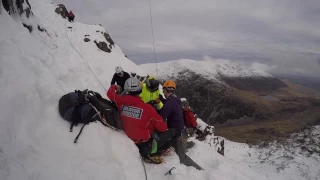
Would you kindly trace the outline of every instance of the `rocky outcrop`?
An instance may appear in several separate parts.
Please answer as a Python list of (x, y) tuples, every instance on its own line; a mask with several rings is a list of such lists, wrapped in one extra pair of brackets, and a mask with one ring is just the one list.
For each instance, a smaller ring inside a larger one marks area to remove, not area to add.
[(13, 1), (11, 0), (1, 0), (2, 4), (4, 8), (7, 12), (11, 13), (13, 11), (10, 9), (13, 9)]
[(106, 42), (103, 41), (101, 42), (102, 41), (98, 42), (95, 40), (94, 42), (100, 50), (104, 51), (105, 52), (110, 53), (111, 51), (111, 50), (108, 46)]
[[(20, 15), (25, 12), (26, 13), (26, 17), (29, 18), (29, 17), (32, 13), (31, 8), (31, 6), (28, 0), (16, 0), (17, 9), (18, 9)], [(25, 10), (23, 4), (24, 3), (26, 3), (28, 6)], [(25, 1), (27, 2), (24, 2)]]
[(86, 42), (89, 42), (91, 40), (88, 38), (84, 38), (85, 43)]
[(32, 32), (33, 28), (31, 25), (28, 25), (24, 23), (22, 23), (24, 27), (28, 29), (30, 33)]
[(59, 14), (64, 18), (66, 18), (68, 13), (67, 9), (66, 9), (65, 5), (61, 4), (58, 4), (56, 9), (55, 10), (56, 13)]
[[(2, 4), (6, 11), (10, 14), (19, 13), (21, 16), (24, 13), (26, 13), (26, 17), (29, 18), (31, 14), (32, 16), (31, 6), (29, 2), (29, 0), (1, 0), (2, 2)], [(28, 4), (26, 5), (28, 6), (23, 6), (24, 3)]]
[[(110, 44), (111, 45), (115, 46), (114, 45), (114, 42), (111, 38), (109, 34), (107, 32), (103, 32), (105, 33), (103, 34), (105, 38)], [(109, 48), (112, 49), (112, 47)]]
[(175, 79), (177, 84), (179, 85), (176, 92), (179, 97), (187, 97), (190, 104), (194, 109), (195, 113), (200, 117), (204, 119), (209, 124), (219, 123), (223, 123), (230, 119), (238, 119), (242, 117), (253, 117), (255, 114), (255, 108), (253, 104), (246, 103), (246, 102), (234, 95), (237, 93), (235, 89), (230, 88), (225, 85), (208, 80), (203, 77), (192, 72), (188, 73), (188, 77), (185, 76), (185, 72), (181, 72), (181, 74)]

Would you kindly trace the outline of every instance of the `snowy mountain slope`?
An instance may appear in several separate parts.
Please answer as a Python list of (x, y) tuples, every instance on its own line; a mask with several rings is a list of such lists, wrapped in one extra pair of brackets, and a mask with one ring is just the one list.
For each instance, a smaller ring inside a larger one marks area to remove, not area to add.
[[(20, 19), (16, 17), (16, 23), (3, 9), (0, 18), (1, 27), (0, 40), (0, 68), (1, 76), (0, 80), (1, 98), (0, 109), (1, 119), (0, 156), (1, 164), (0, 179), (93, 179), (126, 179), (130, 177), (137, 179), (143, 178), (143, 167), (135, 166), (124, 162), (141, 163), (135, 146), (125, 135), (114, 132), (98, 124), (92, 124), (86, 128), (78, 144), (74, 146), (72, 142), (76, 134), (68, 132), (68, 123), (62, 120), (57, 112), (57, 104), (60, 96), (75, 89), (90, 88), (105, 94), (103, 89), (94, 77), (87, 65), (73, 49), (68, 41), (64, 30), (65, 20), (54, 14), (54, 6), (48, 2), (34, 1), (33, 10), (35, 16), (34, 23), (39, 23), (46, 28), (50, 37), (43, 33), (36, 31), (31, 34), (21, 24)], [(107, 72), (106, 75), (113, 74), (114, 64), (105, 62)], [(117, 64), (127, 67), (127, 61), (122, 62), (122, 58), (118, 58)], [(101, 77), (105, 79), (106, 85), (110, 82), (111, 76)], [(80, 127), (76, 127), (73, 132), (78, 132)], [(43, 23), (36, 17), (44, 18)], [(130, 149), (132, 153), (126, 153), (126, 149)], [(96, 68), (103, 64), (95, 63)], [(124, 55), (115, 53), (115, 57)], [(131, 169), (126, 172), (122, 169)]]
[[(20, 19), (17, 15), (9, 16), (2, 8), (0, 15), (0, 115), (0, 180), (17, 180), (24, 179), (28, 180), (41, 179), (51, 180), (62, 179), (87, 179), (116, 179), (123, 180), (127, 179), (138, 180), (145, 179), (144, 170), (140, 160), (138, 150), (132, 141), (127, 138), (123, 133), (115, 132), (98, 123), (92, 123), (85, 128), (77, 144), (73, 144), (73, 140), (81, 127), (74, 127), (74, 132), (69, 133), (69, 123), (61, 119), (57, 111), (58, 100), (63, 94), (78, 89), (89, 89), (97, 91), (104, 95), (105, 91), (100, 82), (107, 89), (114, 70), (114, 65), (120, 65), (127, 71), (134, 71), (142, 75), (146, 73), (125, 57), (117, 45), (110, 54), (100, 51), (92, 41), (96, 39), (104, 40), (101, 35), (96, 34), (97, 29), (105, 31), (99, 26), (91, 26), (78, 23), (69, 24), (66, 20), (54, 13), (55, 5), (45, 0), (33, 0), (31, 4), (34, 17), (30, 19)], [(148, 179), (174, 179), (178, 180), (199, 179), (269, 179), (282, 179), (278, 174), (258, 171), (249, 167), (247, 162), (238, 163), (228, 156), (223, 157), (205, 142), (196, 141), (196, 146), (187, 153), (206, 170), (198, 171), (180, 164), (176, 155), (165, 157), (166, 163), (159, 165), (146, 164)], [(46, 29), (47, 33), (38, 31), (35, 27), (31, 34), (21, 25), (21, 21), (35, 26), (39, 25)], [(171, 177), (163, 175), (172, 166), (176, 167)], [(86, 34), (90, 35), (91, 41), (87, 43), (82, 40)], [(237, 157), (237, 151), (230, 150), (230, 153)], [(293, 174), (292, 179), (299, 179), (300, 177)], [(235, 143), (235, 150), (241, 147)], [(72, 30), (65, 28), (71, 26)]]
[[(240, 77), (244, 78), (249, 77), (271, 77), (273, 76), (265, 72), (259, 71), (253, 71), (244, 69), (230, 64), (224, 63), (219, 63), (212, 61), (206, 60), (202, 61), (198, 61), (187, 59), (182, 59), (178, 60), (171, 61), (158, 63), (158, 73), (159, 77), (165, 78), (172, 77), (177, 77), (179, 73), (183, 73), (186, 69), (197, 74), (200, 74), (207, 78), (211, 80), (220, 81), (219, 78), (220, 76), (233, 77)], [(139, 66), (144, 69), (151, 75), (156, 75), (156, 67), (154, 63), (148, 64), (143, 64)]]
[(282, 143), (275, 142), (268, 144), (263, 144), (259, 147), (250, 147), (246, 144), (242, 144), (226, 141), (225, 146), (226, 150), (225, 153), (229, 158), (238, 163), (247, 163), (252, 169), (263, 174), (267, 172), (267, 177), (270, 179), (305, 179), (316, 180), (320, 179), (320, 149), (319, 145), (320, 141), (320, 126), (316, 126), (311, 129), (307, 129), (299, 133), (292, 134), (292, 136), (286, 142)]

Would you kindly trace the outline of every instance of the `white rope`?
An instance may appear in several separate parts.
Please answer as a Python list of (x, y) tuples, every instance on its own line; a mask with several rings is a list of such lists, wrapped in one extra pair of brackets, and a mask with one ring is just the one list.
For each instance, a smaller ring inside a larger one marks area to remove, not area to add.
[(153, 43), (153, 47), (154, 53), (153, 51), (154, 55), (154, 59), (156, 64), (156, 68), (157, 76), (158, 78), (158, 72), (157, 59), (156, 55), (155, 40), (154, 35), (153, 24), (152, 11), (151, 4), (150, 0), (149, 1), (150, 15), (151, 28), (152, 34)]
[[(66, 33), (68, 40), (72, 46), (78, 53), (83, 60), (84, 60), (83, 56), (80, 53), (74, 46), (70, 40), (68, 36), (66, 24), (65, 25)], [(92, 73), (103, 88), (107, 91), (105, 87), (103, 85), (99, 80), (95, 74), (94, 73), (88, 62), (86, 62), (88, 65)], [(146, 180), (148, 180), (147, 175), (146, 168), (142, 158), (141, 156), (141, 161), (143, 166)], [(106, 125), (109, 127), (114, 131), (119, 132), (125, 134), (124, 132), (118, 131), (113, 127), (108, 124)], [(100, 112), (93, 106), (92, 107), (97, 111), (95, 112)], [(100, 114), (98, 113), (100, 117), (101, 118), (105, 120), (106, 123), (106, 120), (100, 116)]]
[(68, 35), (67, 30), (66, 24), (65, 22), (65, 26), (67, 38), (69, 42), (75, 51), (77, 51), (77, 52), (81, 58), (82, 58), (85, 63), (87, 63), (89, 68), (96, 79), (100, 84), (103, 88), (103, 90), (104, 88), (106, 92), (107, 90), (103, 85), (99, 79), (97, 77), (93, 71), (89, 63), (84, 60), (84, 58), (80, 53), (75, 47), (70, 40)]

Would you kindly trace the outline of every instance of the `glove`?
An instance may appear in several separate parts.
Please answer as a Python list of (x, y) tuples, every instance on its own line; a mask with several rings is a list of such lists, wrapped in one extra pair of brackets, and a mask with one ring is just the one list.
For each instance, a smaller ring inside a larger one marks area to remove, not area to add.
[(160, 139), (158, 135), (156, 134), (158, 133), (153, 133), (152, 136), (152, 138), (156, 140), (157, 141)]
[(158, 104), (161, 102), (160, 98), (158, 98), (154, 101)]
[(159, 93), (159, 98), (161, 102), (165, 103), (166, 99), (160, 94)]
[(121, 93), (122, 91), (122, 90), (121, 86), (117, 85), (114, 87), (116, 87), (116, 91), (117, 93)]
[(152, 100), (147, 103), (151, 105), (157, 110), (159, 110), (160, 109), (160, 105), (159, 104), (156, 100)]

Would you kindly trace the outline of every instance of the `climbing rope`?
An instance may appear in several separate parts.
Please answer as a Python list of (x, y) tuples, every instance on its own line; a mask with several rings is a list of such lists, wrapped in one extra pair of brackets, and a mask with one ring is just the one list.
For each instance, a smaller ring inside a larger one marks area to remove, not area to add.
[[(68, 35), (67, 30), (66, 24), (65, 22), (65, 27), (67, 38), (69, 42), (74, 49), (75, 50), (76, 50), (79, 55), (83, 60), (84, 61), (85, 61), (83, 56), (80, 53), (75, 47), (70, 40)], [(93, 71), (89, 63), (87, 61), (86, 63), (88, 64), (89, 68), (96, 79), (105, 90), (107, 91), (107, 90), (99, 80)], [(141, 161), (143, 166), (145, 175), (145, 179), (148, 180), (147, 175), (146, 168), (142, 158), (141, 156)], [(120, 132), (116, 130), (117, 129), (111, 128), (109, 129), (112, 129), (113, 131)]]
[(153, 24), (152, 11), (151, 4), (150, 0), (149, 1), (150, 16), (151, 27), (152, 35), (153, 42), (154, 58), (156, 64), (156, 68), (157, 76), (158, 78), (158, 72), (157, 59), (156, 55), (155, 40), (154, 35)]
[(99, 79), (97, 77), (91, 67), (89, 63), (84, 60), (84, 58), (80, 53), (75, 47), (70, 40), (68, 34), (66, 24), (65, 22), (65, 27), (67, 38), (69, 42), (73, 48), (79, 55), (88, 66), (95, 78), (100, 84), (106, 92), (107, 90), (103, 85)]
[(145, 175), (145, 179), (148, 180), (147, 175), (145, 164), (144, 164), (142, 156), (140, 156), (142, 165), (143, 165)]

